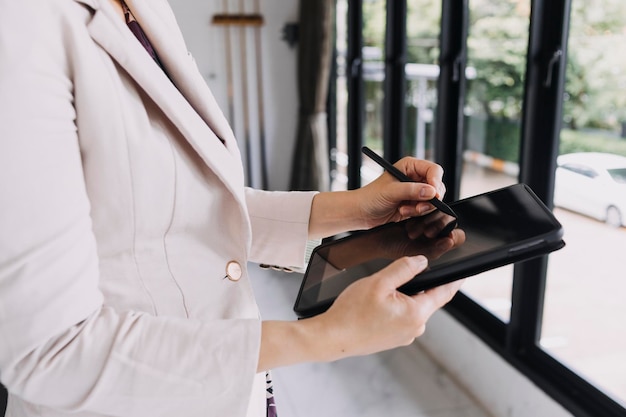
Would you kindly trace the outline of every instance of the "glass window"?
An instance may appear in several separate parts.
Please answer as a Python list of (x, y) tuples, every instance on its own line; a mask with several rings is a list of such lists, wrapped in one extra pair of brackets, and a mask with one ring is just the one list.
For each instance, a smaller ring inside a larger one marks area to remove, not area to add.
[(434, 118), (437, 101), (437, 82), (439, 75), (439, 41), (441, 14), (441, 0), (407, 0), (407, 50), (406, 81), (407, 88), (406, 103), (406, 129), (403, 146), (405, 155), (412, 155), (422, 159), (433, 159), (434, 136)]
[[(440, 21), (441, 17), (441, 0), (408, 0), (407, 5), (406, 29), (407, 55), (405, 68), (406, 84), (405, 104), (406, 126), (401, 139), (403, 155), (412, 155), (422, 159), (432, 159), (433, 155), (434, 113), (436, 106), (437, 90), (439, 46)], [(370, 46), (364, 48), (364, 76), (366, 88), (366, 109), (365, 144), (381, 155), (383, 152), (382, 132), (383, 122), (383, 114), (384, 50), (377, 46), (376, 38), (384, 43), (384, 36), (380, 36), (378, 32), (364, 28), (364, 39), (371, 39)], [(364, 2), (364, 19), (377, 25), (385, 18), (384, 9), (386, 2), (378, 1)], [(383, 172), (379, 166), (365, 158), (361, 172), (364, 185)], [(366, 4), (369, 4), (370, 18), (366, 10)]]
[[(407, 17), (406, 112), (406, 129), (403, 140), (404, 155), (412, 155), (426, 159), (432, 159), (434, 110), (436, 106), (436, 87), (439, 70), (438, 64), (441, 5), (440, 0), (409, 0), (407, 4), (408, 13)], [(363, 73), (365, 104), (365, 119), (363, 129), (363, 140), (365, 145), (382, 155), (383, 151), (383, 111), (385, 70), (384, 55), (386, 20), (386, 1), (380, 0), (363, 1)], [(337, 146), (332, 152), (336, 165), (336, 170), (332, 173), (333, 183), (332, 188), (336, 190), (346, 189), (347, 180), (346, 167), (348, 162), (347, 153), (347, 131), (345, 127), (347, 102), (346, 65), (345, 61), (347, 32), (346, 24), (347, 0), (338, 0), (337, 5), (337, 74)], [(380, 167), (365, 157), (361, 169), (362, 185), (366, 184), (376, 178), (382, 171)]]
[(619, 183), (626, 183), (626, 168), (622, 168), (618, 169), (609, 169), (608, 172), (611, 176), (613, 180)]
[[(385, 61), (384, 54), (386, 26), (386, 0), (368, 0), (363, 2), (363, 48), (362, 52), (363, 60), (363, 70), (365, 105), (364, 133), (363, 144), (381, 154), (383, 145), (384, 90), (385, 70)], [(375, 179), (382, 171), (380, 167), (371, 163), (368, 158), (364, 158), (361, 172), (362, 184), (364, 185)]]
[(348, 5), (347, 0), (338, 0), (336, 4), (336, 26), (335, 30), (336, 66), (335, 92), (336, 108), (336, 141), (335, 146), (331, 151), (331, 158), (334, 163), (334, 168), (331, 174), (331, 190), (346, 190), (348, 182), (347, 168), (348, 164), (347, 141), (347, 124), (348, 92), (346, 75), (347, 71), (347, 43), (348, 37), (347, 19)]
[(559, 163), (566, 161), (586, 174), (592, 171), (594, 175), (577, 175), (557, 167), (555, 179), (555, 213), (564, 226), (567, 247), (550, 256), (544, 310), (541, 347), (621, 403), (626, 405), (626, 337), (623, 320), (626, 315), (626, 304), (623, 299), (626, 290), (625, 267), (623, 260), (626, 242), (626, 187), (623, 176), (626, 169), (626, 54), (620, 53), (626, 43), (626, 3), (620, 0), (572, 0), (572, 7)]
[[(384, 58), (385, 33), (386, 25), (386, 0), (368, 0), (362, 2), (363, 28), (363, 46), (362, 50), (364, 91), (365, 102), (364, 104), (365, 114), (363, 130), (363, 144), (382, 154), (384, 82), (385, 77)], [(347, 0), (338, 0), (336, 7), (337, 24), (336, 28), (337, 68), (336, 92), (337, 98), (337, 126), (336, 147), (330, 151), (336, 166), (335, 171), (331, 173), (332, 182), (331, 186), (333, 190), (347, 190), (347, 168), (348, 163), (347, 148), (347, 106), (348, 98), (346, 74), (348, 70), (346, 61), (348, 32), (347, 23), (348, 4)], [(378, 166), (374, 164), (370, 165), (366, 158), (361, 170), (362, 184), (365, 185), (374, 179), (382, 172)]]
[[(529, 378), (548, 385), (547, 391), (570, 409), (592, 410), (590, 415), (599, 415), (596, 410), (605, 408), (605, 399), (571, 393), (586, 394), (589, 387), (576, 378), (557, 381), (558, 370), (543, 350), (626, 407), (626, 341), (621, 320), (626, 315), (624, 267), (621, 256), (626, 246), (626, 124), (626, 54), (620, 53), (626, 43), (626, 3), (622, 0), (571, 0), (572, 10), (558, 167), (555, 174), (555, 214), (564, 225), (566, 247), (549, 256), (543, 315), (531, 311), (531, 323), (520, 313), (509, 326), (513, 266), (502, 267), (466, 281), (463, 292), (478, 303), (457, 303), (450, 311), (465, 318), (467, 324), (505, 356), (518, 358), (532, 369), (549, 364), (544, 373), (528, 373)], [(522, 108), (529, 34), (531, 0), (470, 0), (466, 100), (464, 104), (463, 167), (460, 192), (462, 198), (510, 185), (518, 182)], [(440, 28), (442, 2), (433, 0), (407, 0), (406, 131), (399, 138), (404, 153), (428, 159), (432, 156), (437, 89)], [(379, 0), (364, 0), (358, 4), (363, 10), (363, 77), (365, 92), (358, 123), (363, 122), (363, 143), (382, 154), (386, 3)], [(348, 0), (337, 0), (337, 140), (333, 155), (337, 165), (332, 189), (347, 188), (347, 111), (346, 53)], [(552, 41), (551, 35), (563, 33), (559, 23), (569, 7), (569, 0), (555, 3), (536, 3), (533, 14), (539, 27), (534, 33), (532, 49)], [(515, 287), (516, 312), (527, 312), (519, 306), (534, 306), (543, 293), (531, 285), (529, 294), (523, 286)], [(372, 180), (382, 169), (365, 158), (360, 170), (363, 184)], [(542, 121), (525, 119), (531, 131), (541, 131)], [(531, 146), (546, 142), (540, 134), (528, 139)], [(456, 110), (454, 106), (439, 104), (446, 116)], [(481, 307), (495, 315), (496, 320), (486, 320)], [(534, 344), (535, 331), (541, 333), (540, 347)], [(549, 104), (545, 114), (549, 115), (560, 110)], [(531, 270), (520, 273), (520, 280), (535, 273)], [(555, 88), (539, 96), (553, 98)], [(531, 84), (528, 90), (537, 92), (540, 86)], [(546, 174), (545, 186), (551, 183), (551, 173)], [(540, 331), (535, 320), (542, 320)], [(544, 154), (543, 167), (549, 162)]]
[[(466, 103), (464, 110), (465, 125), (464, 148), (464, 160), (460, 192), (462, 198), (516, 183), (519, 170), (518, 166), (521, 131), (521, 117), (528, 42), (530, 1), (526, 0), (504, 2), (496, 0), (470, 0), (470, 16), (467, 44), (468, 50), (468, 62), (466, 71), (467, 85)], [(513, 266), (506, 266), (483, 274), (466, 282), (462, 291), (504, 321), (508, 321), (510, 313)]]

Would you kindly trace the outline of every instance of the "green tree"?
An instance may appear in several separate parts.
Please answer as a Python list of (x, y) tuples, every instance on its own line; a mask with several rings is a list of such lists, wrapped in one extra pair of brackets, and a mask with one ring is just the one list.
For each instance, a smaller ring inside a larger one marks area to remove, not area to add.
[(407, 4), (408, 13), (407, 18), (407, 62), (426, 64), (437, 64), (439, 56), (439, 42), (441, 11), (441, 4), (440, 0), (410, 0)]
[(529, 23), (528, 9), (519, 5), (525, 2), (515, 1), (485, 0), (472, 0), (470, 4), (470, 21), (468, 42), (468, 65), (476, 69), (476, 76), (468, 93), (468, 103), (474, 114), (482, 114), (488, 117), (495, 117), (516, 120), (520, 118), (522, 105)]
[[(564, 120), (572, 128), (599, 128), (617, 131), (626, 120), (626, 55), (623, 51), (626, 44), (626, 0), (574, 0), (572, 4), (564, 103)], [(476, 70), (476, 77), (470, 81), (471, 85), (468, 90), (467, 105), (473, 114), (489, 118), (519, 120), (521, 116), (529, 28), (530, 0), (471, 0), (468, 46), (468, 65)], [(408, 0), (407, 47), (408, 62), (437, 63), (439, 51), (439, 35), (441, 4), (439, 0)], [(365, 46), (374, 46), (384, 51), (386, 15), (386, 2), (382, 0), (363, 0)]]
[(623, 53), (626, 42), (626, 2), (619, 0), (584, 1), (579, 0), (572, 3), (572, 14), (568, 49), (569, 53), (565, 103), (565, 119), (573, 129), (587, 127), (609, 129), (617, 131), (626, 120), (626, 54)]
[(386, 13), (386, 1), (382, 0), (364, 0), (362, 5), (363, 15), (363, 40), (364, 46), (371, 46), (379, 48), (383, 52), (385, 41)]
[[(438, 59), (441, 5), (440, 0), (410, 0), (407, 4), (407, 62), (422, 63), (436, 63)], [(363, 32), (364, 46), (371, 46), (379, 48), (383, 52), (385, 43), (386, 11), (386, 1), (380, 0), (364, 0), (363, 5)]]

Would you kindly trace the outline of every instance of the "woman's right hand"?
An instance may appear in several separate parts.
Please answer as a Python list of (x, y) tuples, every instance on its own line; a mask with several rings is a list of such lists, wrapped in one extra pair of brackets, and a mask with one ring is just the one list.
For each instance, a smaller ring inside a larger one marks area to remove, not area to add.
[(356, 281), (343, 291), (327, 312), (307, 320), (317, 321), (320, 337), (326, 341), (327, 360), (334, 360), (350, 356), (369, 354), (409, 344), (424, 332), (426, 323), (432, 314), (451, 300), (462, 284), (463, 280), (453, 282), (410, 296), (396, 290), (425, 269), (427, 265), (427, 259), (422, 255), (413, 257), (403, 257), (371, 276)]
[(418, 256), (401, 258), (371, 276), (360, 279), (348, 286), (339, 296), (327, 311), (311, 318), (297, 321), (263, 321), (262, 325), (259, 358), (257, 368), (258, 372), (282, 366), (305, 362), (334, 361), (345, 357), (369, 354), (409, 344), (424, 332), (426, 323), (432, 314), (452, 299), (460, 287), (462, 279), (410, 296), (396, 290), (425, 269), (428, 262), (423, 255)]

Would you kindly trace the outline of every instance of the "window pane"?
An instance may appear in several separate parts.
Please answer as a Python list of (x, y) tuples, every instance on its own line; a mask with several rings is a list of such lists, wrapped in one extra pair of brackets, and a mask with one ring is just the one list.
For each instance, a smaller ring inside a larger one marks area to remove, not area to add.
[[(471, 0), (468, 40), (468, 62), (466, 73), (468, 85), (465, 109), (464, 164), (461, 183), (461, 197), (466, 197), (517, 183), (522, 103), (528, 39), (530, 0), (507, 1), (491, 0)], [(508, 321), (510, 314), (512, 275), (512, 266), (507, 266), (480, 275), (466, 281), (463, 288), (464, 292), (504, 321)]]
[[(364, 144), (382, 155), (383, 139), (384, 89), (385, 69), (384, 65), (386, 18), (386, 0), (368, 0), (363, 2), (363, 69), (365, 104), (364, 135)], [(364, 185), (375, 179), (383, 171), (380, 167), (364, 156), (361, 172), (362, 184)]]
[(348, 7), (347, 0), (338, 0), (336, 4), (336, 42), (335, 46), (337, 51), (336, 58), (337, 75), (336, 80), (336, 141), (335, 148), (331, 150), (331, 158), (334, 162), (334, 168), (331, 174), (331, 190), (346, 190), (348, 182), (347, 167), (348, 163), (347, 148), (347, 113), (348, 99), (346, 74), (347, 68), (347, 17)]
[[(564, 226), (567, 247), (550, 256), (541, 344), (549, 352), (620, 402), (626, 405), (626, 334), (623, 320), (626, 315), (626, 304), (623, 299), (626, 291), (626, 267), (623, 259), (626, 246), (626, 186), (623, 182), (623, 173), (626, 169), (626, 54), (622, 53), (626, 40), (626, 3), (621, 0), (573, 0), (564, 103), (564, 116), (555, 188), (555, 213)], [(606, 155), (598, 155), (589, 152), (600, 152)]]
[(441, 14), (441, 0), (408, 0), (407, 5), (408, 12), (407, 21), (407, 51), (406, 78), (407, 83), (406, 106), (406, 132), (404, 138), (403, 148), (406, 155), (412, 155), (422, 159), (433, 159), (433, 151), (434, 117), (437, 100), (437, 82), (439, 75), (439, 41)]
[[(406, 108), (406, 126), (403, 137), (396, 139), (403, 141), (402, 146), (404, 155), (412, 155), (422, 159), (432, 159), (433, 135), (433, 120), (437, 94), (437, 81), (439, 74), (438, 58), (439, 54), (439, 40), (441, 9), (441, 0), (408, 0), (407, 5), (407, 62), (405, 66), (406, 80), (405, 104)], [(384, 92), (381, 85), (384, 80), (384, 60), (382, 55), (384, 51), (371, 46), (364, 51), (364, 58), (373, 57), (371, 61), (365, 61), (366, 69), (371, 69), (365, 72), (366, 90), (368, 101), (366, 105), (367, 122), (365, 143), (377, 152), (382, 155), (382, 126)], [(381, 168), (366, 158), (361, 172), (364, 185), (382, 172)], [(371, 21), (378, 21), (383, 15), (384, 2), (372, 1), (370, 6), (373, 13), (379, 15)], [(366, 37), (371, 38), (375, 37), (365, 32)], [(364, 6), (369, 2), (364, 2)]]
[[(365, 114), (363, 130), (363, 143), (382, 154), (383, 105), (384, 95), (384, 55), (386, 16), (386, 0), (367, 0), (362, 3), (363, 21), (363, 50), (362, 48), (365, 107)], [(331, 152), (336, 164), (336, 170), (331, 173), (333, 190), (347, 190), (347, 107), (348, 99), (346, 75), (347, 67), (346, 57), (347, 47), (347, 20), (348, 4), (347, 0), (338, 0), (336, 5), (337, 15), (337, 73), (337, 146)], [(366, 165), (361, 169), (362, 183), (364, 185), (376, 178), (381, 171), (378, 166), (370, 166), (366, 159)]]
[[(441, 4), (440, 0), (409, 0), (407, 4), (407, 56), (406, 75), (407, 79), (406, 106), (407, 123), (404, 137), (397, 139), (403, 141), (404, 155), (416, 155), (421, 158), (432, 159), (433, 116), (436, 105), (436, 87), (439, 70), (438, 63)], [(382, 156), (384, 81), (384, 56), (386, 13), (386, 2), (381, 0), (363, 1), (363, 46), (365, 101), (364, 143)], [(347, 32), (345, 25), (348, 3), (344, 0), (337, 0), (337, 48), (338, 52), (337, 109), (337, 146), (332, 152), (336, 162), (336, 170), (332, 173), (334, 190), (346, 189), (347, 141), (346, 123), (347, 91), (345, 75), (346, 71), (345, 59)], [(363, 185), (370, 182), (382, 172), (381, 167), (364, 157), (361, 172)]]

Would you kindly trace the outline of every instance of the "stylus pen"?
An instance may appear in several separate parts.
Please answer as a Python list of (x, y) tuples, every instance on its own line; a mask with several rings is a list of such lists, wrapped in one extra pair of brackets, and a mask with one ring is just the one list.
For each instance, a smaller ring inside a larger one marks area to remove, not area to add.
[[(382, 167), (393, 176), (397, 179), (402, 182), (415, 182), (399, 170), (389, 162), (384, 159), (377, 154), (366, 146), (362, 146), (362, 152)], [(442, 212), (451, 216), (458, 218), (455, 212), (446, 204), (442, 201), (435, 197), (428, 201), (430, 203)]]

